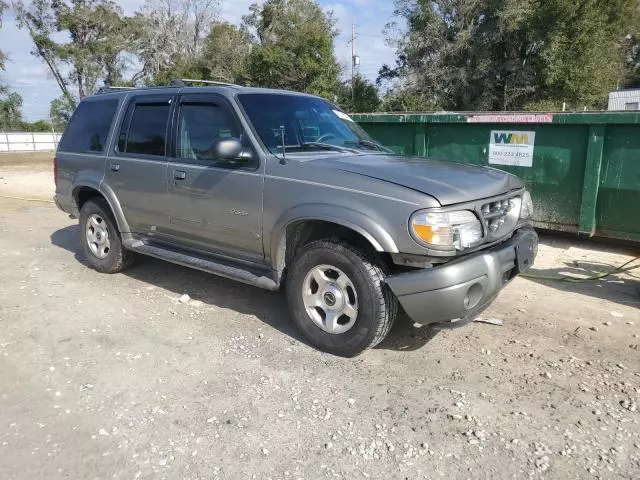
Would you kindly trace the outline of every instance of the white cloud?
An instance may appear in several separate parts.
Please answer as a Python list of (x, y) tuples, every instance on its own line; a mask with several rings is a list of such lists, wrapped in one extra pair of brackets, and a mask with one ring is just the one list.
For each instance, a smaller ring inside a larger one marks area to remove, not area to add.
[(256, 1), (254, 0), (221, 0), (221, 15), (222, 19), (236, 25), (240, 25), (243, 16), (249, 14), (249, 6)]
[[(350, 39), (352, 22), (356, 24), (357, 37), (356, 42), (357, 52), (361, 59), (360, 71), (364, 76), (373, 81), (377, 78), (378, 71), (384, 63), (393, 64), (395, 56), (393, 50), (385, 45), (383, 34), (384, 25), (392, 20), (393, 0), (319, 0), (324, 9), (334, 12), (340, 34), (334, 44), (337, 58), (344, 68), (345, 78), (350, 75), (351, 55)], [(27, 31), (17, 29), (14, 15), (10, 11), (5, 14), (0, 32), (0, 44), (9, 57), (2, 79), (23, 96), (23, 112), (26, 119), (31, 121), (48, 117), (50, 101), (60, 95), (59, 89), (45, 65), (37, 58), (31, 55), (32, 43)], [(243, 15), (247, 14), (254, 0), (221, 0), (221, 19), (239, 25)], [(118, 2), (126, 14), (132, 14), (144, 5), (144, 0), (125, 0)]]

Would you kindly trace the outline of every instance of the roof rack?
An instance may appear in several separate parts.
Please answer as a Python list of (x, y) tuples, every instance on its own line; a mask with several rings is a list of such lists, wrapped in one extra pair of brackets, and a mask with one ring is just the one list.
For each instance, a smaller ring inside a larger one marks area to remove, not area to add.
[(121, 86), (111, 86), (107, 84), (103, 85), (105, 86), (100, 87), (96, 93), (100, 94), (103, 93), (108, 93), (113, 91), (126, 90), (134, 89), (137, 87)]
[(235, 84), (227, 82), (207, 80), (195, 79), (178, 79), (172, 81), (171, 84), (173, 86), (178, 86), (183, 87), (188, 86), (192, 86), (199, 83), (202, 84), (212, 85), (227, 86), (240, 87), (240, 85)]
[(105, 85), (99, 88), (96, 94), (102, 94), (126, 90), (141, 90), (158, 89), (172, 87), (176, 88), (192, 86), (195, 84), (201, 84), (222, 86), (241, 87), (241, 85), (219, 81), (195, 79), (174, 79), (169, 85), (165, 86), (138, 87), (126, 86), (111, 86), (105, 83)]

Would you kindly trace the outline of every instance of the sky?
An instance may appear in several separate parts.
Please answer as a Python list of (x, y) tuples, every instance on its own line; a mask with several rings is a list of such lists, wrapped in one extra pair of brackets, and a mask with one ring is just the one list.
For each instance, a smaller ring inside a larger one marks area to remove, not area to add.
[[(361, 57), (360, 73), (374, 82), (382, 64), (394, 64), (395, 57), (393, 49), (386, 45), (383, 30), (386, 24), (392, 20), (394, 0), (318, 0), (324, 9), (333, 11), (340, 33), (335, 42), (336, 55), (346, 72), (350, 72), (351, 47), (349, 43), (352, 23), (356, 24), (357, 37), (356, 42), (357, 54)], [(13, 91), (18, 92), (23, 98), (23, 115), (26, 120), (31, 121), (48, 118), (50, 101), (60, 95), (59, 89), (43, 62), (30, 54), (32, 47), (31, 39), (26, 31), (18, 29), (13, 13), (9, 11), (5, 13), (0, 31), (0, 47), (8, 56), (5, 72), (0, 75)], [(256, 0), (221, 0), (221, 19), (236, 24), (240, 24), (242, 16), (248, 13), (248, 6)], [(131, 14), (143, 6), (144, 0), (116, 1), (127, 14)]]

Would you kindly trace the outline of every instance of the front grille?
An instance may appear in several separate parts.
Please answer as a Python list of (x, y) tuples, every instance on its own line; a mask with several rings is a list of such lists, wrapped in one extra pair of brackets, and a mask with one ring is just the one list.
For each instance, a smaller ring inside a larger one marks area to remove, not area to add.
[(521, 200), (522, 199), (518, 196), (504, 198), (498, 199), (482, 204), (479, 212), (484, 223), (486, 235), (484, 240), (488, 241), (492, 241), (502, 237), (510, 233), (516, 226), (519, 216)]

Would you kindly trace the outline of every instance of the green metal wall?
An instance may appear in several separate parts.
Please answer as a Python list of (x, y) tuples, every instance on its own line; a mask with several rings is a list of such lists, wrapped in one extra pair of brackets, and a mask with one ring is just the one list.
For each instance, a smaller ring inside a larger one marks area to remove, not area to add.
[(517, 123), (470, 123), (469, 119), (479, 114), (365, 114), (352, 116), (370, 135), (397, 153), (487, 166), (491, 130), (532, 131), (536, 133), (532, 167), (491, 165), (522, 177), (532, 193), (536, 209), (535, 226), (554, 230), (640, 241), (640, 113), (608, 113), (554, 114), (543, 123)]

